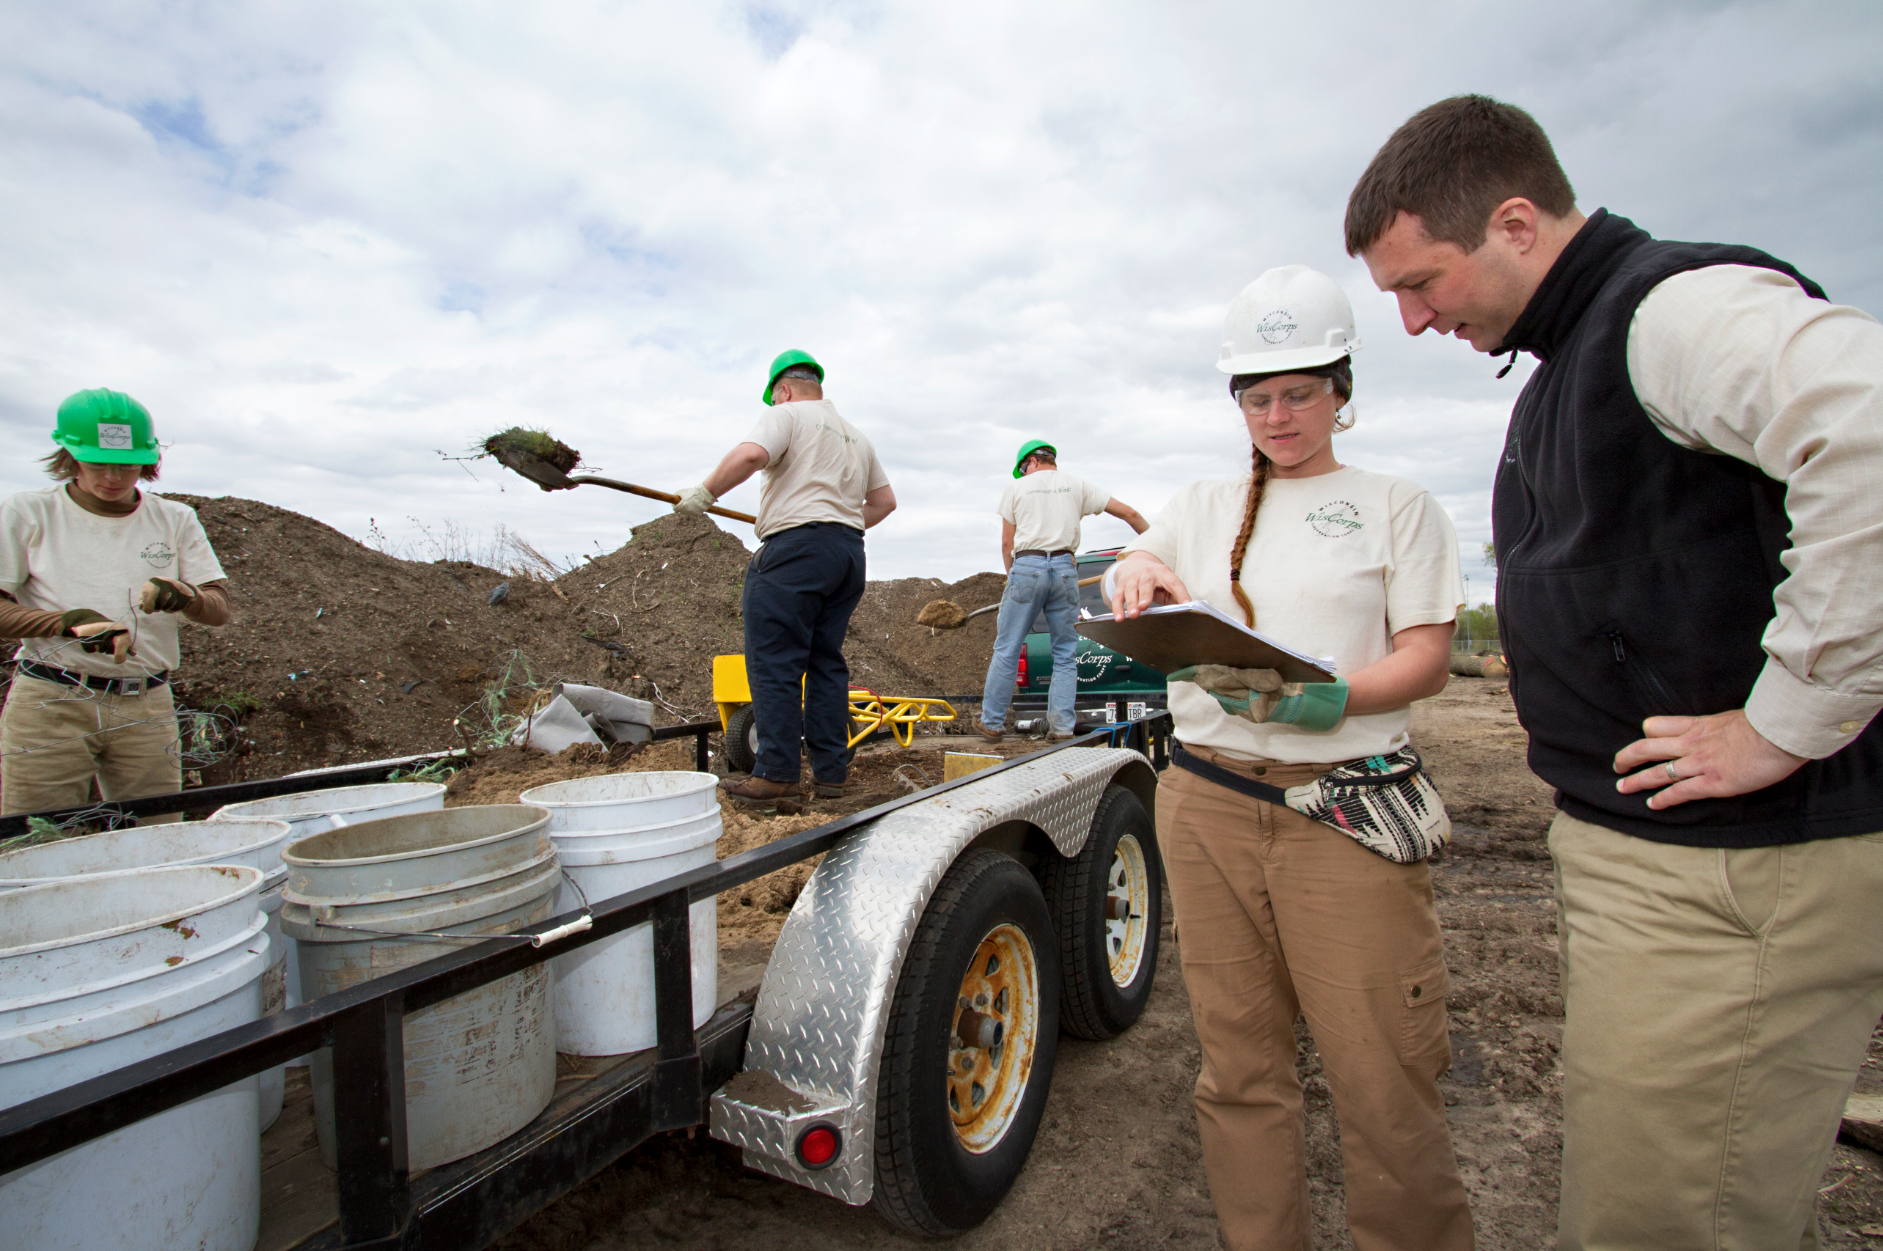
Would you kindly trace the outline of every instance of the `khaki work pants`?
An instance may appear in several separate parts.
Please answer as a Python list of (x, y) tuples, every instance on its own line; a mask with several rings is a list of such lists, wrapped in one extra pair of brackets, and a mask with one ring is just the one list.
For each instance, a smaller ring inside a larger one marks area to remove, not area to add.
[[(104, 799), (126, 799), (181, 790), (179, 732), (170, 685), (157, 686), (138, 697), (64, 685), (15, 674), (0, 719), (0, 811), (7, 814), (82, 807), (92, 802), (91, 785), (95, 776)], [(180, 813), (140, 819), (140, 825), (178, 820)]]
[(1563, 1190), (1559, 1221), (1559, 1251), (1782, 1251), (1817, 1248), (1816, 1189), (1830, 1158), (1843, 1107), (1883, 1008), (1883, 833), (1780, 847), (1724, 850), (1675, 846), (1639, 839), (1559, 813), (1549, 833), (1556, 874), (1565, 1001)]
[[(1173, 766), (1160, 781), (1156, 806), (1158, 835), (1178, 921), (1181, 961), (1204, 1057), (1195, 1096), (1205, 1163), (1224, 1239), (1231, 1251), (1304, 1251), (1313, 1245), (1305, 1160), (1305, 1122), (1293, 1022), (1304, 1014), (1321, 1056), (1339, 1121), (1349, 1225), (1357, 1251), (1467, 1251), (1474, 1233), (1437, 1083), (1450, 1064), (1446, 1000), (1448, 981), (1427, 865), (1394, 865), (1339, 832), (1284, 808), (1252, 800)], [(1259, 780), (1286, 787), (1317, 777), (1326, 766), (1266, 765)], [(1197, 755), (1251, 776), (1259, 768), (1194, 748)]]

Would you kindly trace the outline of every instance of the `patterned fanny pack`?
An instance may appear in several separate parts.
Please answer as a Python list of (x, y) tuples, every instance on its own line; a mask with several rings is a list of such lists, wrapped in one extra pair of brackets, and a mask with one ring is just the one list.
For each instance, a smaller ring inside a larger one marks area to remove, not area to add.
[(1386, 756), (1373, 756), (1342, 764), (1312, 782), (1286, 788), (1265, 784), (1195, 756), (1176, 743), (1171, 763), (1230, 790), (1285, 807), (1341, 831), (1368, 849), (1397, 864), (1417, 864), (1445, 845), (1451, 835), (1451, 824), (1436, 789), (1423, 772), (1420, 756), (1409, 746)]

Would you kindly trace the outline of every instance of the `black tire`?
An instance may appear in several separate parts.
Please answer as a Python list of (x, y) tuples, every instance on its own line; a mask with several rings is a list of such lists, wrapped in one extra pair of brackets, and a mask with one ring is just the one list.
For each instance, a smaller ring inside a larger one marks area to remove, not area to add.
[[(1161, 868), (1153, 826), (1135, 793), (1114, 783), (1101, 795), (1087, 839), (1076, 857), (1050, 857), (1042, 872), (1044, 891), (1057, 934), (1063, 977), (1061, 1027), (1075, 1037), (1097, 1041), (1113, 1038), (1136, 1022), (1148, 1002), (1155, 976), (1161, 925)], [(1129, 906), (1115, 930), (1108, 912), (1108, 901), (1116, 899)]]
[(758, 745), (755, 706), (748, 704), (741, 707), (729, 717), (724, 736), (725, 755), (729, 769), (734, 772), (752, 773), (756, 765)]
[[(909, 1232), (938, 1236), (959, 1233), (979, 1225), (1001, 1201), (1025, 1164), (1044, 1110), (1056, 1052), (1060, 996), (1057, 948), (1043, 897), (1033, 876), (1017, 861), (992, 850), (972, 849), (955, 860), (937, 888), (918, 925), (900, 973), (889, 1012), (877, 1092), (873, 1205), (887, 1221)], [(983, 1007), (1013, 1030), (996, 1047), (955, 1046), (965, 993), (989, 969), (982, 959), (986, 952), (1020, 955), (997, 973), (1014, 979)], [(956, 1096), (962, 1088), (984, 1089), (965, 1075), (984, 1071), (990, 1075), (986, 1101), (962, 1111)], [(1018, 1047), (1030, 1029), (1031, 1063)], [(1022, 992), (1028, 960), (1032, 970), (1031, 994)]]

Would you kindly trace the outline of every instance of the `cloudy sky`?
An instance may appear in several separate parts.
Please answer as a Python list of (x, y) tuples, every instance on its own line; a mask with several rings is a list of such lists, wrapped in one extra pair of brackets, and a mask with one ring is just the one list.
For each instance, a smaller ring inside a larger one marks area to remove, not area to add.
[[(169, 489), (259, 498), (427, 556), (427, 535), (487, 536), (502, 523), (558, 557), (612, 548), (664, 506), (592, 488), (546, 496), (491, 465), (441, 460), (507, 424), (547, 426), (608, 475), (677, 491), (695, 482), (756, 418), (766, 362), (785, 346), (812, 350), (829, 368), (829, 397), (876, 442), (903, 506), (870, 540), (872, 575), (956, 577), (997, 565), (995, 505), (1016, 445), (1034, 435), (1056, 441), (1066, 466), (1151, 514), (1186, 480), (1240, 471), (1248, 447), (1214, 366), (1227, 302), (1266, 267), (1299, 261), (1331, 273), (1350, 291), (1365, 347), (1357, 362), (1360, 425), (1338, 445), (1346, 462), (1414, 477), (1440, 495), (1472, 552), (1488, 537), (1489, 477), (1518, 382), (1455, 341), (1411, 340), (1340, 241), (1345, 196), (1373, 151), (1407, 114), (1443, 95), (1480, 90), (1528, 107), (1551, 133), (1585, 210), (1605, 205), (1665, 237), (1751, 242), (1795, 262), (1840, 300), (1882, 313), (1883, 7), (1873, 4), (1276, 4), (436, 3), (207, 4), (15, 0), (0, 15), (0, 493), (31, 486), (57, 401), (82, 386), (128, 390), (158, 415)], [(1128, 533), (1108, 518), (1086, 528), (1092, 546)], [(1474, 601), (1489, 593), (1488, 571), (1472, 560)], [(726, 502), (755, 508), (755, 483)]]

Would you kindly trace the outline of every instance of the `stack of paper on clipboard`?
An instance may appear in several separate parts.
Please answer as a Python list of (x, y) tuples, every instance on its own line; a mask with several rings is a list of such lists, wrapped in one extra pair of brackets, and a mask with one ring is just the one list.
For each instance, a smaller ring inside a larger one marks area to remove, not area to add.
[(1284, 680), (1294, 682), (1323, 682), (1335, 680), (1335, 666), (1332, 658), (1310, 656), (1241, 624), (1206, 601), (1199, 600), (1178, 604), (1152, 606), (1136, 618), (1120, 620), (1108, 614), (1078, 622), (1077, 632), (1099, 644), (1166, 673), (1194, 665), (1215, 664), (1244, 669), (1264, 668), (1277, 670)]

